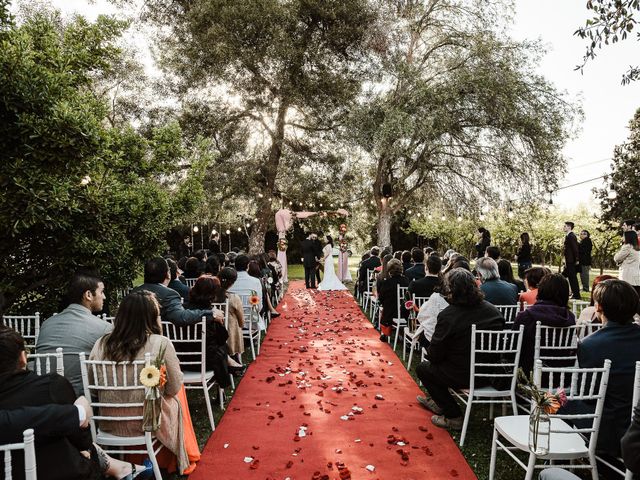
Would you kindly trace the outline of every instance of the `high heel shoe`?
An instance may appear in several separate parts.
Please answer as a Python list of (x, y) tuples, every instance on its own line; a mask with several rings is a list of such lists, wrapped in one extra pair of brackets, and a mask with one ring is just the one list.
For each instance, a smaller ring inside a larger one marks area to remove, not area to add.
[(280, 316), (282, 314), (278, 312), (271, 312), (271, 318), (276, 318)]
[(144, 469), (136, 470), (134, 463), (131, 464), (132, 472), (128, 475), (122, 478), (121, 480), (148, 480), (154, 478), (153, 465), (150, 459), (145, 459), (143, 463)]

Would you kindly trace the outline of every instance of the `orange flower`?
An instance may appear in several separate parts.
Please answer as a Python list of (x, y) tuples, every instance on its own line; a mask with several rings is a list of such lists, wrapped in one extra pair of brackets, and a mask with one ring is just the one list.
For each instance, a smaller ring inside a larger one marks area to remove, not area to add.
[(561, 405), (557, 398), (551, 392), (545, 392), (545, 403), (543, 407), (545, 413), (550, 414), (555, 414), (559, 409)]
[(165, 364), (160, 367), (160, 376), (159, 385), (160, 387), (164, 387), (167, 382), (167, 372)]
[(258, 296), (257, 295), (253, 295), (249, 297), (249, 301), (250, 305), (254, 306), (259, 305), (260, 301)]

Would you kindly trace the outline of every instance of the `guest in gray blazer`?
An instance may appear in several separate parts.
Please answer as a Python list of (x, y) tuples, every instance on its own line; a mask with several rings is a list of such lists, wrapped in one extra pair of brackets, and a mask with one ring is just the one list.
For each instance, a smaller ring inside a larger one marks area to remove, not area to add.
[(83, 387), (78, 353), (83, 352), (90, 353), (97, 339), (112, 330), (113, 325), (92, 314), (102, 310), (105, 297), (104, 292), (104, 284), (101, 278), (92, 272), (77, 272), (72, 279), (67, 294), (70, 305), (60, 313), (52, 316), (42, 323), (36, 346), (36, 353), (55, 353), (57, 348), (62, 347), (64, 356), (64, 370), (65, 376), (72, 385), (77, 395), (83, 395)]

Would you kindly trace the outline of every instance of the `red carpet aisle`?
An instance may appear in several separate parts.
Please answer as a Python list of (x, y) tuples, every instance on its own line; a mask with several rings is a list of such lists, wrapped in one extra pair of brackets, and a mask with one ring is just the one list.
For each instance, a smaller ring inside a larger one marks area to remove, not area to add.
[(249, 368), (220, 423), (206, 445), (199, 463), (190, 480), (212, 479), (302, 480), (365, 479), (377, 480), (470, 479), (476, 478), (449, 433), (431, 425), (430, 414), (416, 403), (415, 398), (420, 390), (389, 346), (381, 343), (377, 333), (348, 292), (318, 292), (306, 290), (302, 282), (293, 282), (279, 309), (283, 314), (270, 327), (258, 358)]

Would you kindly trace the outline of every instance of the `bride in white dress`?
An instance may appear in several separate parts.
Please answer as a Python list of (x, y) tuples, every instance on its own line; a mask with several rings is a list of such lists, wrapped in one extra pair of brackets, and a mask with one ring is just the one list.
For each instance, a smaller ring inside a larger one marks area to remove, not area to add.
[(322, 281), (318, 286), (318, 290), (347, 290), (347, 289), (338, 278), (335, 272), (333, 257), (333, 241), (331, 236), (327, 235), (326, 238), (327, 242), (323, 249), (324, 271), (324, 277)]

